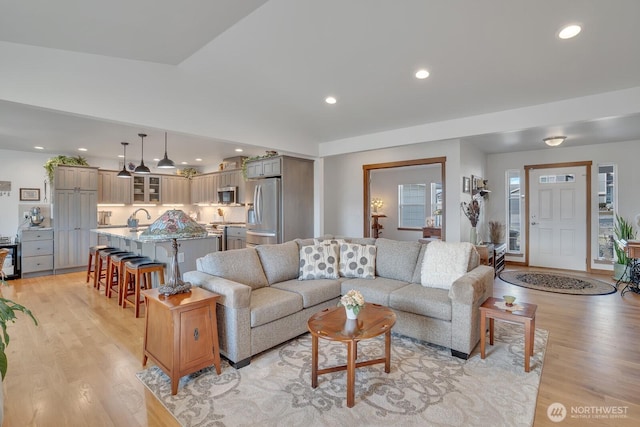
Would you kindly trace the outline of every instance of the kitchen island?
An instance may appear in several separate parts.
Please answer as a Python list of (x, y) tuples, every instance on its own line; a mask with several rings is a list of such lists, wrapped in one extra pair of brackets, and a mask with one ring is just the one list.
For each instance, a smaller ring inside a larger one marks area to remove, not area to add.
[[(173, 253), (172, 246), (172, 239), (161, 240), (155, 239), (145, 239), (141, 234), (147, 228), (139, 227), (135, 232), (127, 227), (115, 227), (111, 228), (106, 228), (92, 229), (92, 231), (103, 237), (101, 240), (110, 246), (129, 251), (139, 255), (146, 256), (156, 261), (164, 263), (168, 266)], [(188, 238), (177, 238), (179, 246), (178, 257), (180, 272), (196, 270), (196, 259), (204, 256), (209, 253), (220, 250), (221, 244), (221, 238), (220, 234), (210, 233), (206, 237)]]

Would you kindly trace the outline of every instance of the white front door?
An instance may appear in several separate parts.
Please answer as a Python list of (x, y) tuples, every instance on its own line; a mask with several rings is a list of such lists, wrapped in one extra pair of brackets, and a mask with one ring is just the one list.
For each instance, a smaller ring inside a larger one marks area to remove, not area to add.
[(531, 169), (529, 179), (530, 186), (529, 193), (530, 197), (529, 210), (529, 265), (542, 267), (586, 271), (586, 166), (571, 167), (540, 169)]

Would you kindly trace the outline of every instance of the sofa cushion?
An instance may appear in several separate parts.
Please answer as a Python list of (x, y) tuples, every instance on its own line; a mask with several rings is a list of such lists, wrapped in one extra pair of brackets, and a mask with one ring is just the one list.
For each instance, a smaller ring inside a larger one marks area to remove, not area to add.
[(293, 241), (280, 244), (276, 244), (260, 245), (255, 247), (261, 262), (266, 277), (270, 285), (275, 283), (297, 278), (299, 274), (299, 250), (298, 245)]
[(450, 298), (448, 296), (448, 291), (442, 289), (425, 287), (418, 284), (411, 284), (392, 292), (389, 299), (389, 307), (393, 309), (448, 321), (452, 320), (452, 306)]
[(470, 242), (452, 243), (448, 242), (434, 241), (429, 244), (426, 249), (422, 266), (421, 284), (424, 286), (445, 289), (450, 289), (452, 283), (466, 273), (469, 266), (472, 251), (476, 250)]
[(334, 279), (316, 279), (318, 280), (308, 281), (290, 280), (274, 284), (272, 287), (283, 290), (296, 293), (302, 296), (304, 309), (341, 296), (341, 286), (339, 281)]
[(251, 295), (250, 316), (250, 324), (252, 328), (258, 326), (277, 320), (302, 310), (303, 306), (302, 298), (299, 294), (269, 287), (265, 287), (252, 291)]
[(421, 282), (422, 269), (422, 265), (424, 258), (424, 254), (426, 250), (426, 248), (429, 242), (425, 243), (421, 243), (421, 247), (416, 264), (411, 282), (411, 283), (415, 283), (420, 284)]
[(375, 279), (376, 247), (373, 245), (363, 245), (351, 243), (344, 243), (339, 246), (340, 253), (339, 256), (339, 270), (340, 276), (352, 278), (356, 278)]
[(360, 291), (366, 302), (374, 303), (386, 306), (389, 306), (389, 295), (394, 291), (408, 285), (407, 282), (400, 281), (393, 279), (389, 279), (380, 277), (376, 277), (374, 280), (357, 278), (345, 280), (341, 284), (341, 291), (342, 295), (346, 294), (349, 290), (354, 289)]
[(250, 286), (253, 290), (269, 285), (255, 248), (245, 248), (240, 250), (215, 252), (208, 254), (200, 259), (199, 267), (202, 272), (230, 280)]
[(376, 262), (376, 275), (381, 277), (398, 280), (406, 282), (411, 282), (421, 246), (420, 242), (414, 241), (398, 241), (382, 238), (376, 240), (377, 253)]
[(300, 249), (299, 256), (299, 280), (328, 279), (338, 279), (338, 247), (334, 244), (322, 245), (314, 245), (304, 246)]

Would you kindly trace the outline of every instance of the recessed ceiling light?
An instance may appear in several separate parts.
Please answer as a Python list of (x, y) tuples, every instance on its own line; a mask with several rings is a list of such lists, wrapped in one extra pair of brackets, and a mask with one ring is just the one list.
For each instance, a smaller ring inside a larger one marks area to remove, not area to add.
[(78, 148), (78, 151), (80, 151), (84, 152), (89, 151), (85, 148)]
[(329, 104), (336, 104), (337, 100), (336, 98), (332, 96), (329, 96), (325, 98), (325, 102)]
[(34, 149), (41, 150), (42, 150), (45, 148), (41, 146), (34, 146)]
[(119, 155), (116, 157), (123, 158), (124, 158), (124, 155)]
[(186, 165), (189, 163), (185, 161), (184, 161), (182, 162), (181, 163), (181, 164)]
[(559, 39), (569, 39), (574, 37), (578, 35), (581, 31), (581, 27), (578, 25), (573, 24), (565, 27), (561, 29), (558, 35)]
[(426, 79), (430, 74), (426, 69), (422, 69), (418, 71), (417, 71), (415, 75), (416, 78), (421, 79)]
[(202, 158), (196, 158), (195, 161), (201, 162), (202, 160)]
[(241, 148), (237, 148), (236, 147), (235, 152), (243, 152), (243, 149)]
[(161, 160), (158, 158), (153, 158), (152, 160), (157, 162)]

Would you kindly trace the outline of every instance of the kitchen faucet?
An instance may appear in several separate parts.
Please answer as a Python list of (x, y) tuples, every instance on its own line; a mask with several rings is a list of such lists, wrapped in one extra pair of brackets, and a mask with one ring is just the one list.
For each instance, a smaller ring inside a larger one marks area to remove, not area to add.
[(147, 215), (147, 220), (151, 220), (151, 216), (149, 212), (145, 209), (144, 208), (140, 208), (136, 210), (135, 210), (131, 216), (130, 215), (130, 219), (135, 219), (136, 214), (140, 211), (144, 211)]
[(127, 222), (127, 226), (131, 228), (133, 231), (137, 230), (138, 223), (138, 219), (135, 216), (138, 212), (142, 210), (143, 211), (147, 214), (147, 219), (151, 221), (151, 216), (147, 210), (143, 208), (140, 208), (136, 210), (132, 213), (132, 215), (128, 218)]

